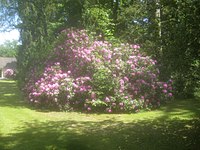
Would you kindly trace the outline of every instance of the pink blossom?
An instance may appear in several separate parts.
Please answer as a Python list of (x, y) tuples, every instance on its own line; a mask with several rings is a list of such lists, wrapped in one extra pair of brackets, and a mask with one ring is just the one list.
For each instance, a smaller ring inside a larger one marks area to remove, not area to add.
[(129, 99), (129, 97), (127, 96), (123, 97), (126, 99)]
[(121, 86), (125, 85), (124, 84), (124, 80), (123, 79), (119, 79), (121, 80), (119, 81)]
[(108, 109), (108, 112), (111, 113), (113, 111), (110, 109)]
[(139, 49), (141, 47), (138, 45), (133, 45), (134, 50), (135, 49)]
[(133, 92), (137, 95), (138, 95), (138, 91), (136, 90)]
[(124, 106), (124, 104), (125, 103), (121, 102), (120, 101), (119, 106)]
[(110, 98), (106, 97), (105, 100), (105, 102), (110, 102)]
[(165, 82), (163, 85), (164, 88), (167, 88), (168, 86)]
[(121, 62), (120, 61), (119, 59), (116, 59), (116, 63), (117, 65)]
[(112, 103), (112, 106), (116, 106), (116, 103)]
[(133, 76), (137, 75), (135, 73), (131, 73), (132, 77)]
[(171, 97), (174, 95), (172, 93), (168, 93), (168, 96)]
[(90, 111), (91, 111), (91, 107), (87, 107), (87, 110)]
[(96, 99), (96, 95), (93, 91), (91, 94), (91, 99)]
[(165, 90), (162, 90), (163, 93), (167, 93), (167, 90), (163, 89)]
[(169, 90), (173, 90), (172, 89), (171, 85), (170, 87), (168, 87)]

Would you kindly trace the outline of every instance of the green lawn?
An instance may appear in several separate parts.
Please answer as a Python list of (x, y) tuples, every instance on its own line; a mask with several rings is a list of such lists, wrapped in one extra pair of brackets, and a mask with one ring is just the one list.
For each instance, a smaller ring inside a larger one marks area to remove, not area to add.
[(200, 145), (200, 99), (177, 100), (172, 102), (158, 110), (148, 112), (143, 112), (136, 114), (87, 114), (67, 112), (48, 112), (36, 110), (29, 106), (21, 97), (14, 81), (8, 81), (0, 80), (0, 150), (8, 149), (19, 150), (99, 150), (197, 150)]

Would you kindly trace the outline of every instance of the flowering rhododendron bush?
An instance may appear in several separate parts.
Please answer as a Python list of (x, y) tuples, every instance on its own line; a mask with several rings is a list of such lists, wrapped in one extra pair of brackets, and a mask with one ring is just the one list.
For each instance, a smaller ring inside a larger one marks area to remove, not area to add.
[(47, 61), (46, 61), (43, 73), (36, 78), (33, 71), (30, 76), (25, 88), (31, 102), (38, 105), (49, 106), (65, 110), (77, 110), (93, 112), (97, 111), (102, 112), (102, 111), (111, 113), (118, 112), (136, 112), (142, 109), (149, 109), (158, 107), (160, 104), (165, 102), (172, 98), (172, 81), (164, 82), (159, 81), (159, 71), (156, 66), (156, 61), (147, 56), (140, 51), (140, 47), (137, 45), (121, 44), (116, 46), (106, 41), (100, 41), (90, 38), (85, 30), (71, 29), (63, 30), (60, 36), (60, 41), (55, 48)]
[(12, 69), (6, 69), (4, 73), (4, 76), (9, 79), (13, 79), (15, 76), (15, 71)]

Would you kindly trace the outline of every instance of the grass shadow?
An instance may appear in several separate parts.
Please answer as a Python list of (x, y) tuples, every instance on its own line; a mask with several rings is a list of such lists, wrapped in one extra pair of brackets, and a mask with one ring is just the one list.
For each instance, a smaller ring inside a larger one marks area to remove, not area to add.
[(191, 118), (189, 117), (195, 118), (199, 118), (200, 116), (200, 98), (196, 98), (192, 99), (183, 99), (185, 100), (177, 99), (172, 101), (167, 104), (163, 107), (160, 108), (164, 114), (163, 118), (167, 119), (171, 117), (171, 116), (175, 117), (182, 116), (186, 118)]
[(0, 81), (0, 106), (3, 107), (12, 107), (16, 108), (17, 107), (28, 107), (27, 103), (23, 100), (20, 90), (17, 88), (16, 83), (15, 81), (1, 80)]
[(196, 150), (200, 145), (200, 120), (195, 119), (190, 121), (186, 120), (179, 120), (167, 121), (157, 119), (159, 120), (145, 121), (141, 121), (128, 123), (124, 123), (119, 121), (111, 120), (107, 120), (99, 122), (95, 122), (87, 121), (79, 122), (71, 120), (65, 121), (59, 121), (37, 122), (27, 123), (23, 128), (19, 128), (17, 133), (6, 136), (0, 136), (0, 148), (18, 150), (36, 150), (43, 150), (47, 149), (52, 150), (103, 150), (101, 149), (110, 150), (177, 150)]

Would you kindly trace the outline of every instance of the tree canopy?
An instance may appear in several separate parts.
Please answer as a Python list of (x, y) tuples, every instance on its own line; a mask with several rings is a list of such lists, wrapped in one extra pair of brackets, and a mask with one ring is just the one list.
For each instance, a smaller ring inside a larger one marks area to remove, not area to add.
[(20, 29), (21, 41), (22, 44), (17, 57), (18, 61), (19, 79), (22, 83), (26, 76), (26, 72), (30, 71), (31, 66), (36, 65), (40, 66), (47, 56), (47, 54), (51, 51), (59, 33), (63, 29), (69, 27), (83, 28), (88, 30), (96, 35), (101, 35), (101, 40), (121, 41), (131, 43), (135, 43), (140, 44), (147, 54), (158, 60), (161, 73), (160, 78), (165, 79), (173, 77), (177, 93), (180, 96), (191, 96), (199, 85), (200, 69), (200, 35), (199, 31), (200, 25), (200, 5), (199, 0), (41, 0), (0, 0), (0, 18), (2, 29), (6, 29), (14, 27)]

